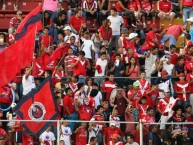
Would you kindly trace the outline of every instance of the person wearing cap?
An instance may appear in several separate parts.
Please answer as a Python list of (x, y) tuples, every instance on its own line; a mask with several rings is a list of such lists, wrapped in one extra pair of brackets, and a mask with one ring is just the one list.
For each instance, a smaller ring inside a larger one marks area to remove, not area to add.
[(133, 109), (135, 120), (138, 121), (138, 113), (137, 106), (139, 102), (137, 101), (141, 99), (142, 95), (140, 90), (139, 89), (139, 84), (136, 80), (133, 84), (133, 89), (130, 89), (127, 94), (128, 98), (132, 103), (132, 105), (134, 109)]
[(68, 25), (63, 28), (65, 29), (63, 29), (65, 34), (64, 41), (65, 44), (70, 44), (70, 37), (73, 36), (76, 38), (75, 43), (78, 43), (78, 39), (76, 35), (76, 33), (75, 35), (72, 31), (72, 28)]
[(0, 145), (5, 145), (5, 144), (9, 138), (8, 134), (6, 132), (3, 128), (0, 128)]
[(169, 92), (169, 90), (170, 90), (172, 94), (173, 88), (173, 87), (170, 76), (169, 76), (167, 71), (166, 70), (162, 70), (161, 73), (161, 77), (156, 78), (155, 83), (156, 86), (157, 84), (159, 93), (159, 98), (163, 98), (165, 97), (164, 92)]
[(189, 86), (189, 82), (187, 81), (185, 81), (185, 77), (184, 73), (181, 73), (177, 76), (179, 77), (179, 81), (176, 82), (174, 86), (174, 89), (178, 99), (179, 99), (178, 102), (178, 104), (183, 106), (185, 108), (188, 103), (189, 105), (189, 95), (190, 91)]
[(129, 32), (127, 28), (122, 28), (121, 31), (121, 35), (118, 41), (118, 46), (124, 48), (126, 48), (125, 43), (126, 45), (127, 41), (128, 37), (127, 39), (128, 35)]
[(165, 45), (165, 44), (169, 39), (169, 47), (172, 45), (176, 45), (176, 43), (178, 39), (178, 38), (181, 34), (185, 33), (184, 28), (183, 26), (179, 25), (173, 25), (169, 27), (168, 27), (165, 34), (164, 35), (161, 41), (161, 44), (164, 45)]
[(11, 34), (13, 33), (13, 28), (17, 29), (16, 28), (18, 27), (22, 20), (22, 11), (17, 11), (16, 16), (12, 18), (11, 19), (9, 23), (9, 26), (8, 33)]
[[(189, 25), (189, 29), (190, 39), (192, 43), (193, 41), (193, 16), (188, 19), (187, 20), (187, 21)], [(192, 13), (193, 15), (193, 12)]]
[(136, 46), (135, 46), (138, 39), (138, 34), (136, 33), (130, 33), (128, 39), (129, 41), (126, 46), (126, 51), (128, 48), (132, 48), (135, 53), (137, 53), (136, 50)]
[[(120, 137), (124, 137), (122, 136), (124, 135), (120, 128), (117, 128), (116, 126), (116, 122), (111, 122), (109, 125), (109, 127), (106, 127), (103, 133), (103, 145), (109, 145), (109, 142), (114, 140), (112, 139), (116, 137), (117, 140), (119, 136)], [(116, 134), (116, 135), (113, 134), (117, 133)]]
[(161, 24), (164, 25), (163, 23), (164, 19), (169, 19), (170, 21), (169, 27), (171, 24), (172, 26), (173, 21), (175, 17), (175, 13), (173, 12), (172, 11), (172, 2), (171, 2), (168, 0), (161, 0), (159, 1), (158, 2), (158, 12), (159, 10), (158, 16), (160, 19)]
[(121, 140), (120, 142), (120, 138), (118, 134), (116, 133), (114, 133), (112, 137), (112, 141), (110, 141), (109, 140), (108, 145), (124, 145), (124, 144)]
[(158, 65), (158, 70), (162, 70), (160, 69), (165, 70), (166, 70), (168, 74), (168, 75), (173, 76), (175, 76), (175, 69), (174, 64), (171, 63), (171, 56), (170, 55), (167, 55), (163, 56), (160, 60), (160, 61)]
[(109, 19), (111, 23), (110, 27), (112, 28), (112, 37), (110, 45), (110, 46), (111, 51), (114, 43), (115, 45), (114, 44), (116, 50), (117, 48), (118, 50), (118, 40), (120, 36), (121, 25), (125, 24), (124, 23), (124, 21), (122, 17), (118, 15), (117, 14), (117, 10), (114, 8), (112, 8), (110, 12), (111, 15), (107, 17), (109, 18), (106, 19)]

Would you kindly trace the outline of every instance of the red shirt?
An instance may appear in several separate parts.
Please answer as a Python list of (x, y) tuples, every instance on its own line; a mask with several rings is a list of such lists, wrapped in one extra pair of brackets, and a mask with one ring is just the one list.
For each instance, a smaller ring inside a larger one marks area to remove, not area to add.
[(165, 111), (168, 103), (169, 103), (170, 98), (162, 98), (164, 99), (160, 99), (158, 102), (158, 103), (157, 107), (162, 111), (160, 112), (165, 112), (166, 114), (164, 115), (168, 115)]
[(142, 79), (138, 80), (138, 81), (140, 85), (139, 88), (143, 97), (144, 96), (146, 95), (146, 91), (150, 88), (150, 84), (147, 80), (143, 80)]
[(141, 1), (141, 10), (147, 12), (147, 11), (151, 11), (152, 7), (150, 2), (148, 1)]
[[(184, 68), (185, 71), (187, 71), (187, 73), (191, 73), (193, 65), (193, 61), (189, 60), (191, 61), (186, 61)], [(186, 58), (187, 58), (187, 57), (186, 56)]]
[(123, 136), (123, 134), (121, 130), (119, 129), (121, 128), (113, 127), (107, 127), (106, 129), (105, 127), (104, 133), (106, 144), (109, 144), (107, 143), (113, 140), (112, 136), (113, 138), (113, 134), (117, 133), (118, 135)]
[(79, 109), (80, 120), (90, 120), (92, 116), (93, 112), (92, 108), (89, 106), (84, 104), (80, 106)]
[(193, 5), (193, 1), (191, 0), (181, 0), (181, 2), (183, 5), (184, 6), (192, 7)]
[[(91, 120), (96, 121), (105, 121), (105, 119), (103, 115), (101, 114), (95, 114), (92, 118)], [(101, 122), (97, 122), (98, 125), (102, 125), (102, 126), (106, 123)]]
[[(188, 81), (192, 81), (193, 80), (193, 76), (192, 73), (188, 73), (186, 77), (187, 82)], [(189, 84), (190, 95), (191, 94), (193, 94), (193, 84)]]
[(138, 143), (139, 145), (140, 141), (140, 134), (139, 130), (135, 130), (131, 131), (131, 134), (134, 135), (134, 141)]
[(16, 132), (24, 130), (23, 129), (21, 125), (21, 122), (17, 120), (21, 120), (22, 119), (18, 116), (16, 116), (15, 121), (15, 125), (19, 126), (15, 128), (15, 130)]
[(171, 58), (171, 63), (175, 65), (177, 64), (178, 60), (178, 54), (176, 53), (172, 53), (174, 54), (170, 54)]
[(33, 145), (33, 137), (25, 133), (22, 133), (22, 145)]
[(158, 41), (158, 38), (155, 32), (153, 31), (149, 31), (146, 36), (146, 44), (149, 46), (156, 46), (156, 44), (151, 40), (155, 40)]
[(146, 114), (146, 116), (145, 114), (142, 118), (142, 122), (145, 123), (152, 124), (150, 123), (155, 123), (155, 118), (152, 116), (150, 116)]
[(86, 145), (87, 143), (87, 130), (82, 128), (80, 128), (76, 134), (76, 145)]
[[(148, 104), (149, 104), (151, 108), (155, 108), (156, 100), (159, 96), (159, 91), (152, 91), (150, 94), (146, 95)], [(146, 92), (148, 92), (152, 89), (150, 87)]]
[(119, 3), (118, 1), (115, 6), (115, 8), (117, 11), (118, 12), (123, 12), (123, 9), (122, 9), (120, 4)]
[(110, 95), (112, 90), (117, 87), (117, 83), (115, 82), (109, 81), (107, 81), (103, 83), (101, 88), (101, 92), (105, 91), (106, 92), (106, 96), (105, 100), (108, 101), (110, 100)]
[(3, 136), (5, 138), (7, 135), (6, 131), (2, 128), (0, 128), (0, 136)]
[(11, 88), (8, 86), (4, 87), (0, 87), (0, 94), (2, 94), (0, 97), (0, 103), (11, 104), (12, 100), (12, 97)]
[(184, 28), (182, 27), (184, 26), (178, 25), (174, 25), (170, 26), (167, 30), (166, 35), (171, 35), (175, 37), (177, 41), (178, 37), (182, 34)]
[(69, 24), (73, 26), (73, 28), (77, 31), (79, 31), (82, 23), (86, 21), (85, 20), (83, 17), (77, 18), (77, 16), (75, 15), (73, 16), (71, 16), (69, 22)]
[[(189, 91), (189, 85), (188, 81), (181, 82), (179, 81), (177, 82), (176, 82), (174, 86), (174, 90), (178, 92), (182, 92), (184, 88), (186, 90), (184, 91)], [(177, 94), (177, 98), (178, 98), (182, 101), (188, 101), (189, 99), (189, 93), (187, 93), (183, 95), (183, 93), (179, 93), (181, 94)]]
[(107, 28), (109, 29), (105, 29), (104, 26), (101, 26), (98, 31), (99, 32), (100, 32), (103, 39), (104, 40), (108, 40), (109, 42), (110, 38), (112, 38), (112, 28), (110, 27)]
[(128, 3), (127, 7), (129, 10), (138, 11), (138, 8), (139, 2), (134, 0), (133, 1)]
[(130, 99), (131, 96), (134, 92), (133, 88), (132, 90), (129, 90), (127, 96), (128, 94), (128, 98), (132, 101), (132, 105), (135, 109), (138, 104), (138, 102), (137, 101), (141, 99), (142, 95), (140, 91), (138, 90), (136, 94), (131, 98)]
[(45, 48), (49, 48), (47, 47), (52, 46), (53, 42), (53, 40), (52, 36), (48, 35), (49, 36), (41, 35), (39, 39), (39, 42), (42, 43), (43, 43), (43, 47)]
[(158, 4), (159, 10), (160, 10), (166, 13), (172, 10), (172, 3), (169, 1), (164, 1), (162, 0), (158, 2)]
[(139, 119), (143, 118), (146, 114), (146, 111), (149, 106), (148, 104), (140, 104), (138, 105), (139, 115)]
[[(82, 59), (82, 60), (78, 62), (78, 63), (73, 69), (74, 75), (80, 76), (81, 75), (86, 77), (86, 67), (88, 64), (88, 62), (84, 59)], [(78, 59), (79, 58), (75, 58), (72, 60), (72, 64), (76, 62)]]
[[(75, 111), (74, 105), (74, 101), (73, 97), (68, 96), (66, 95), (63, 99), (63, 106), (69, 107), (68, 108), (70, 112), (70, 114), (73, 114)], [(64, 107), (63, 112), (64, 115), (69, 115)]]
[(11, 18), (9, 25), (12, 27), (17, 28), (21, 22), (21, 20), (19, 19), (16, 18), (18, 17), (15, 17)]

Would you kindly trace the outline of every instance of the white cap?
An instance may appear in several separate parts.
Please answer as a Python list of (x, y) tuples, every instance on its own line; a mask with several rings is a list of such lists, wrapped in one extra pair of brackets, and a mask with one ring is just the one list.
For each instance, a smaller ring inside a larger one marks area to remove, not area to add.
[(65, 31), (66, 30), (70, 30), (71, 31), (72, 30), (70, 26), (66, 26), (63, 30)]
[(187, 19), (187, 21), (192, 22), (193, 22), (193, 17), (189, 17), (191, 18)]
[(134, 38), (138, 36), (138, 34), (136, 33), (130, 33), (128, 39), (129, 37), (129, 40)]
[(110, 126), (116, 126), (116, 122), (114, 121), (113, 120), (110, 124)]

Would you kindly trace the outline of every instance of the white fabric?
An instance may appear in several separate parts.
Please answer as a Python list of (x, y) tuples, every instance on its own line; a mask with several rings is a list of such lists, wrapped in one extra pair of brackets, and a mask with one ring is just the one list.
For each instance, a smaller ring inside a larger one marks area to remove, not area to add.
[(125, 23), (124, 22), (123, 18), (121, 16), (117, 15), (118, 16), (108, 16), (107, 20), (108, 19), (109, 19), (111, 23), (110, 27), (112, 28), (112, 35), (120, 35), (120, 28), (121, 24)]
[[(56, 140), (54, 135), (53, 132), (49, 131), (49, 132), (46, 131), (42, 133), (39, 138), (44, 141), (47, 141), (51, 144), (49, 145), (53, 145), (52, 142), (53, 141), (55, 141)], [(41, 145), (45, 145), (47, 144), (41, 143)]]
[(95, 76), (105, 76), (105, 72), (107, 64), (108, 63), (106, 59), (105, 60), (101, 60), (101, 58), (98, 58), (96, 62), (96, 65), (100, 65), (102, 70), (102, 73), (99, 74), (96, 68), (95, 72)]
[(134, 142), (132, 144), (128, 143), (124, 144), (127, 145), (140, 145), (138, 143)]
[[(170, 91), (169, 90), (169, 86), (170, 82), (168, 79), (167, 81), (163, 82), (159, 84), (158, 83), (158, 88), (164, 90), (166, 92)], [(164, 98), (164, 93), (163, 92), (159, 92), (159, 98)]]
[(82, 38), (83, 43), (81, 48), (83, 52), (84, 50), (85, 54), (85, 58), (92, 59), (92, 53), (91, 53), (93, 49), (94, 52), (95, 48), (94, 50), (94, 44), (92, 40), (89, 40)]
[(60, 137), (60, 140), (63, 140), (65, 143), (65, 145), (71, 145), (70, 141), (70, 137), (72, 133), (70, 127), (66, 127), (62, 125), (61, 127), (62, 133)]
[[(70, 38), (71, 36), (75, 36), (75, 43), (79, 42), (78, 41), (78, 38), (76, 34), (72, 33), (68, 36), (66, 35), (64, 38), (64, 43), (68, 38), (69, 37)], [(70, 39), (69, 40), (65, 43), (70, 43)]]
[(163, 64), (163, 70), (165, 70), (169, 73), (167, 74), (170, 75), (172, 74), (172, 69), (173, 71), (174, 65), (172, 64), (167, 64), (165, 61)]
[(95, 102), (95, 107), (97, 110), (97, 106), (100, 105), (101, 105), (100, 100), (102, 100), (102, 94), (99, 90), (98, 93), (94, 98)]
[(22, 79), (23, 93), (23, 95), (25, 95), (31, 91), (32, 89), (36, 87), (34, 79), (35, 78), (31, 75), (30, 74), (26, 80), (26, 76), (25, 78), (26, 74), (25, 74)]

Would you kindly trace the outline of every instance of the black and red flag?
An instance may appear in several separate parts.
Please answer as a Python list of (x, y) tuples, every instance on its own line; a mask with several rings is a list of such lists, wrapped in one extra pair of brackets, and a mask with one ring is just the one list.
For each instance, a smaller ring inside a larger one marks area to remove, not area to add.
[(14, 109), (15, 113), (23, 120), (31, 120), (34, 122), (22, 122), (22, 126), (27, 133), (31, 135), (39, 136), (54, 122), (47, 122), (42, 120), (55, 120), (58, 118), (59, 114), (55, 98), (54, 93), (54, 88), (52, 84), (51, 77), (47, 77), (43, 82), (43, 83), (36, 88), (29, 92), (26, 96), (22, 97), (22, 98)]

